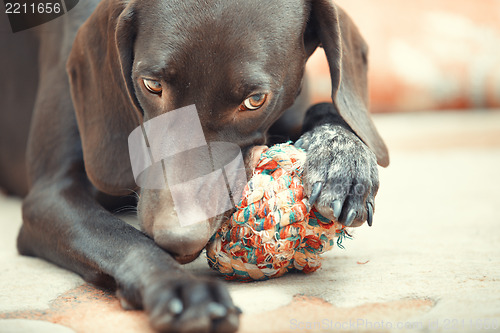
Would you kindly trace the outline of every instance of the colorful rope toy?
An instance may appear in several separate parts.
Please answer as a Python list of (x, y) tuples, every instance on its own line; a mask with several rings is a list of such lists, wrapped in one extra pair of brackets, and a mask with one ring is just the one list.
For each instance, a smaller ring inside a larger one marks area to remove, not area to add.
[(224, 275), (227, 280), (238, 280), (242, 281), (261, 280), (279, 277), (291, 270), (297, 270), (309, 273), (316, 271), (321, 265), (320, 255), (334, 246), (334, 237), (338, 237), (337, 243), (342, 249), (341, 240), (348, 236), (343, 225), (335, 221), (329, 221), (313, 208), (308, 214), (309, 202), (304, 196), (302, 174), (306, 153), (290, 144), (286, 143), (273, 146), (263, 152), (252, 177), (245, 188), (241, 200), (231, 218), (226, 221), (212, 238), (206, 248), (208, 262), (211, 267)]

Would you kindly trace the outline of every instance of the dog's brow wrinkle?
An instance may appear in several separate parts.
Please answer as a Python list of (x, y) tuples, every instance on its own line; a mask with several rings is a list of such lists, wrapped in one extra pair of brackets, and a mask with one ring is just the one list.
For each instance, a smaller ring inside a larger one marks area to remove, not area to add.
[(262, 82), (258, 83), (254, 82), (256, 83), (244, 83), (242, 84), (238, 87), (233, 90), (233, 95), (238, 99), (242, 98), (244, 99), (254, 93), (263, 93), (270, 92), (270, 84), (266, 82)]
[(141, 63), (141, 64), (138, 63), (136, 67), (136, 71), (142, 74), (158, 75), (159, 74), (162, 72), (162, 68), (161, 68), (158, 66), (148, 66), (144, 64)]

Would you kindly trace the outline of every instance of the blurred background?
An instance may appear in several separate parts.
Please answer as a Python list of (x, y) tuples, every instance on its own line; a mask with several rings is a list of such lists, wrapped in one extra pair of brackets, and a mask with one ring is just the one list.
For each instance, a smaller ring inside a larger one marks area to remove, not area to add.
[[(430, 110), (453, 110), (487, 109), (500, 107), (500, 0), (427, 0), (411, 1), (389, 0), (336, 0), (337, 4), (346, 10), (353, 19), (370, 47), (369, 69), (371, 107), (371, 112), (400, 112)], [(313, 97), (316, 102), (329, 100), (331, 86), (329, 82), (328, 66), (322, 50), (317, 50), (309, 62), (309, 73), (316, 77), (311, 82)]]

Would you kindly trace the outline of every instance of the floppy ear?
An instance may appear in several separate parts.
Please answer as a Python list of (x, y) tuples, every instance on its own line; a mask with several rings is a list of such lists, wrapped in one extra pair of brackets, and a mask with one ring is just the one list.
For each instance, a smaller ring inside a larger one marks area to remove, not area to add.
[(136, 24), (132, 1), (128, 4), (120, 0), (104, 0), (97, 7), (94, 12), (78, 31), (67, 64), (67, 69), (70, 81), (72, 97), (82, 144), (85, 166), (88, 177), (98, 190), (113, 195), (123, 195), (138, 187), (134, 181), (128, 151), (128, 135), (140, 124), (141, 118), (140, 108), (132, 84), (131, 71), (133, 59), (133, 45), (136, 33)]
[(385, 167), (389, 165), (389, 155), (385, 144), (376, 129), (368, 111), (368, 98), (366, 65), (367, 47), (355, 25), (345, 12), (339, 8), (330, 0), (312, 0), (310, 19), (305, 35), (305, 47), (308, 54), (321, 44), (324, 49), (330, 69), (332, 88), (332, 100), (340, 115), (357, 135), (376, 155), (378, 164)]

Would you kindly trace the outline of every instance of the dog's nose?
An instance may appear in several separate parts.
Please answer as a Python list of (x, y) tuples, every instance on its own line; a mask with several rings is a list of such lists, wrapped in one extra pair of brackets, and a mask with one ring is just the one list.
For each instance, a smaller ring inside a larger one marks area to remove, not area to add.
[(200, 255), (201, 251), (197, 253), (192, 255), (182, 256), (173, 255), (174, 259), (181, 264), (186, 264), (191, 262), (195, 260)]
[(155, 222), (153, 228), (153, 237), (155, 242), (162, 248), (170, 253), (175, 259), (181, 263), (187, 263), (194, 260), (204, 248), (212, 235), (211, 227), (209, 221), (204, 221), (192, 225), (184, 226), (173, 226), (163, 223), (159, 223)]

